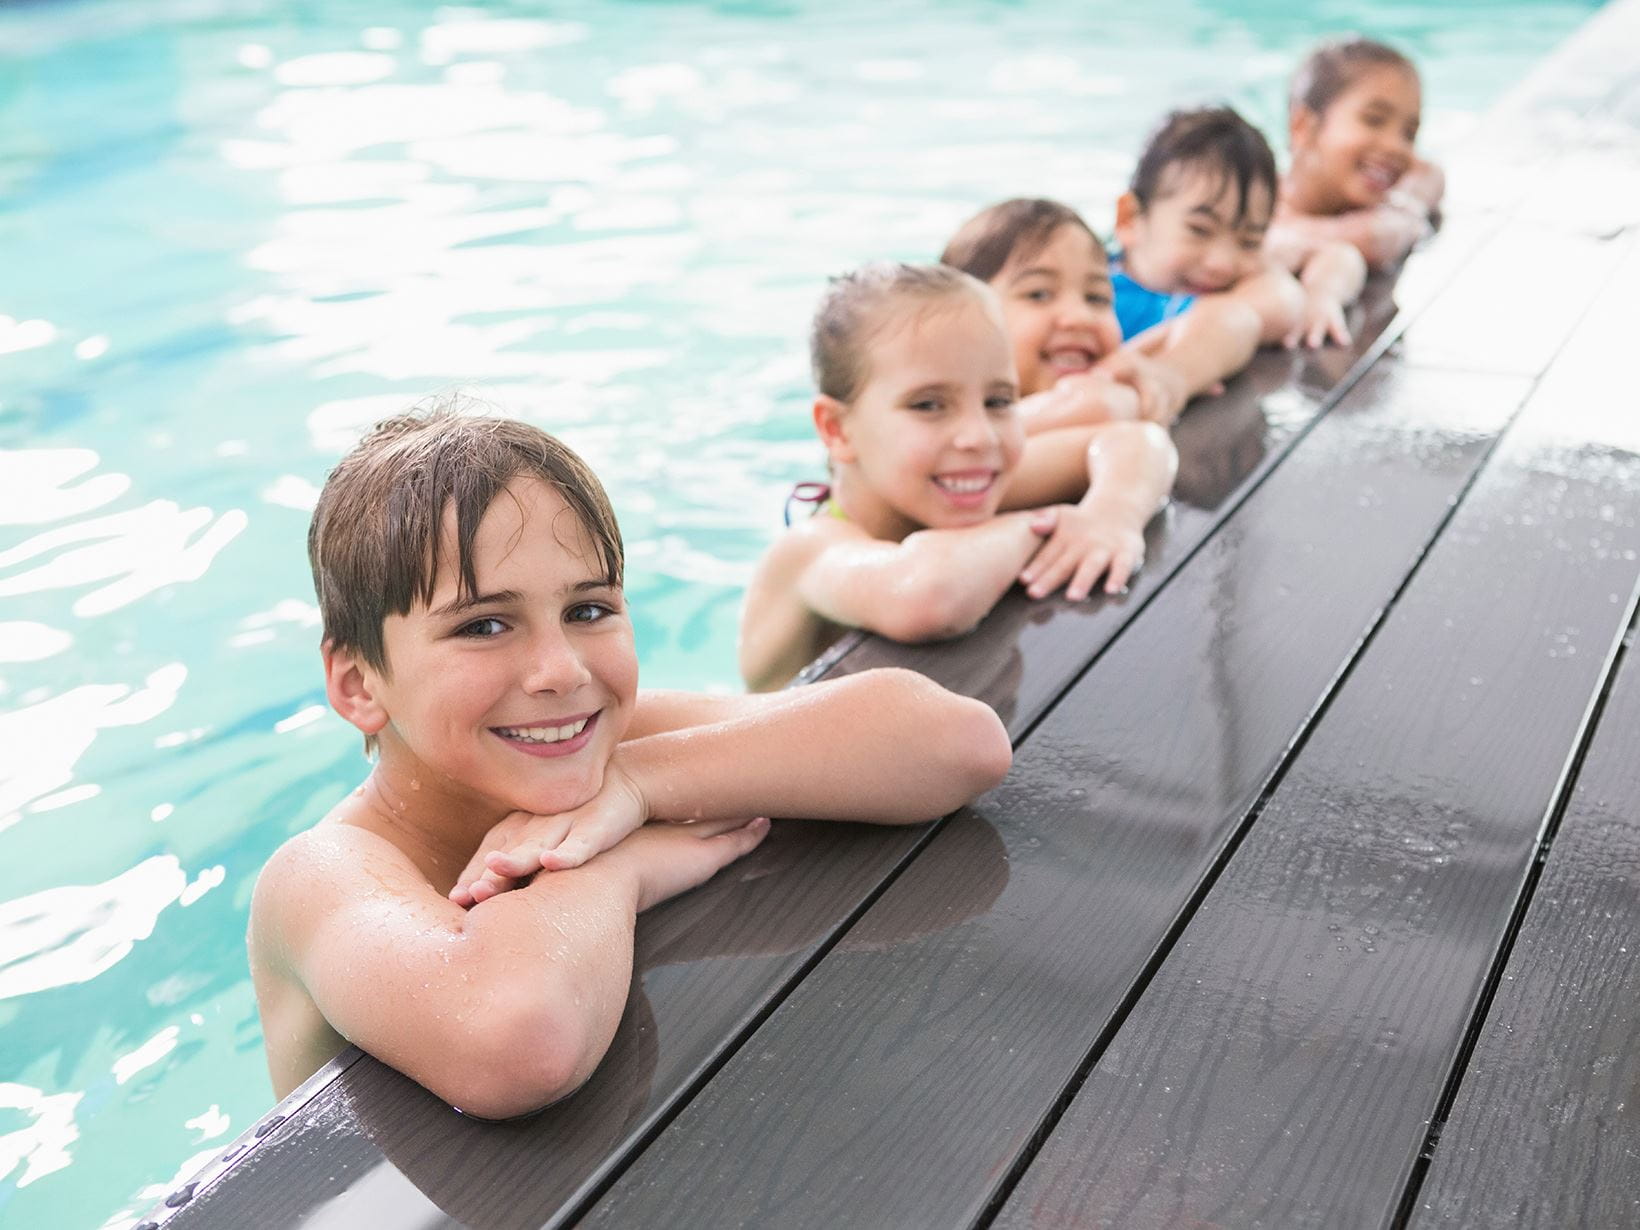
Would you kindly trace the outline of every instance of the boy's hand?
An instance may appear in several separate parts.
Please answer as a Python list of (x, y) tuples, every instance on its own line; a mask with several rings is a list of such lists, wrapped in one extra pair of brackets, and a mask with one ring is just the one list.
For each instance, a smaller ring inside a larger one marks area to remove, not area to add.
[(1042, 598), (1064, 586), (1067, 599), (1079, 601), (1087, 597), (1102, 573), (1106, 575), (1105, 593), (1119, 593), (1143, 561), (1145, 545), (1142, 531), (1118, 510), (1080, 505), (1062, 505), (1040, 510), (1032, 528), (1047, 538), (1019, 576), (1031, 598)]
[(1334, 295), (1312, 292), (1306, 295), (1305, 304), (1296, 328), (1284, 340), (1284, 345), (1290, 349), (1302, 345), (1313, 349), (1321, 347), (1330, 340), (1342, 346), (1348, 346), (1352, 339), (1345, 318), (1344, 306)]
[(592, 799), (576, 809), (548, 817), (515, 811), (493, 827), (460, 875), (449, 898), (467, 908), (495, 895), (520, 886), (540, 870), (560, 870), (578, 866), (621, 840), (650, 819), (648, 805), (634, 779), (612, 758), (606, 769), (602, 787)]
[(630, 861), (638, 884), (637, 910), (641, 912), (710, 879), (718, 870), (753, 850), (769, 832), (769, 818), (758, 817), (748, 821), (742, 819), (648, 824), (626, 838), (605, 857)]

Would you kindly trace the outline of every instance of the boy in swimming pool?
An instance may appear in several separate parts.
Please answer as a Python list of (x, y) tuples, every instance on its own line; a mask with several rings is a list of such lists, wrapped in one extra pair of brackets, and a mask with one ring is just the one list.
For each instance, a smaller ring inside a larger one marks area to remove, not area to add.
[(812, 418), (827, 452), (832, 481), (817, 514), (788, 530), (765, 552), (749, 586), (741, 625), (740, 666), (751, 689), (778, 688), (851, 626), (910, 642), (951, 638), (973, 627), (1017, 580), (1038, 599), (1063, 588), (1070, 599), (1086, 598), (1102, 575), (1107, 593), (1119, 591), (1143, 559), (1143, 527), (1166, 499), (1177, 458), (1165, 431), (1151, 422), (1114, 422), (1025, 435), (1016, 406), (1019, 378), (995, 296), (982, 282), (947, 266), (874, 265), (834, 280), (814, 319), (812, 357), (818, 391)]
[(1342, 241), (1357, 247), (1373, 271), (1394, 267), (1434, 227), (1445, 188), (1441, 168), (1416, 156), (1415, 143), (1421, 117), (1421, 83), (1411, 60), (1387, 45), (1362, 37), (1319, 45), (1303, 62), (1294, 76), (1289, 99), (1290, 170), (1283, 181), (1270, 243), (1296, 260), (1320, 243)]
[(610, 1042), (629, 991), (635, 914), (701, 882), (760, 842), (771, 814), (906, 823), (945, 813), (1000, 780), (1010, 760), (1007, 736), (991, 710), (906, 671), (875, 672), (761, 698), (638, 692), (633, 634), (622, 596), (622, 542), (598, 479), (560, 442), (521, 422), (443, 414), (395, 418), (380, 425), (330, 474), (315, 511), (308, 542), (322, 617), (327, 697), (378, 753), (371, 776), (314, 828), (288, 840), (257, 880), (247, 943), (274, 1087), (282, 1097), (351, 1041), (467, 1112), (494, 1119), (531, 1111), (572, 1091), (590, 1074)]
[(1346, 242), (1319, 242), (1302, 251), (1265, 252), (1264, 241), (1276, 203), (1277, 177), (1274, 156), (1261, 133), (1227, 106), (1174, 112), (1155, 130), (1138, 162), (1128, 190), (1118, 199), (1115, 232), (1119, 247), (1112, 260), (1116, 310), (1125, 340), (1172, 327), (1171, 322), (1197, 305), (1221, 296), (1250, 305), (1259, 316), (1261, 344), (1320, 346), (1330, 339), (1344, 345), (1350, 340), (1343, 309), (1358, 296), (1367, 271), (1359, 253)]

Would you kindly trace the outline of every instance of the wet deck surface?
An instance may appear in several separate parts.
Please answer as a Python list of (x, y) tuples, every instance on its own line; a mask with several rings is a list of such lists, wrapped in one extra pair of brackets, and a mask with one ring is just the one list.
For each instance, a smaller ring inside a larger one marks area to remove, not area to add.
[(1151, 528), (1150, 563), (1128, 596), (1078, 605), (1011, 598), (962, 642), (916, 649), (851, 640), (825, 670), (907, 663), (998, 708), (1016, 740), (1015, 770), (1000, 788), (944, 822), (911, 831), (784, 822), (758, 852), (706, 887), (642, 917), (633, 998), (612, 1050), (585, 1090), (532, 1121), (494, 1126), (462, 1118), (405, 1078), (355, 1051), (342, 1056), (149, 1216), (172, 1227), (909, 1226), (1614, 1226), (1640, 1222), (1640, 658), (1628, 652), (1640, 579), (1640, 396), (1634, 392), (1640, 227), (1640, 0), (1619, 0), (1497, 111), (1454, 167), (1450, 224), (1393, 285), (1373, 287), (1353, 350), (1263, 357), (1220, 398), (1191, 409), (1175, 430), (1183, 461), (1175, 506)]

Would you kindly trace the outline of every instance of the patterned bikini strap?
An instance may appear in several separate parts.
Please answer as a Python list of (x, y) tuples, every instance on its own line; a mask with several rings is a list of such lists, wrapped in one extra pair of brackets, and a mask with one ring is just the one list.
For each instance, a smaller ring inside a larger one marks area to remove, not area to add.
[(795, 484), (785, 503), (784, 510), (784, 522), (789, 527), (793, 521), (793, 503), (809, 505), (809, 515), (814, 516), (830, 501), (831, 491), (829, 484), (822, 482), (806, 481)]

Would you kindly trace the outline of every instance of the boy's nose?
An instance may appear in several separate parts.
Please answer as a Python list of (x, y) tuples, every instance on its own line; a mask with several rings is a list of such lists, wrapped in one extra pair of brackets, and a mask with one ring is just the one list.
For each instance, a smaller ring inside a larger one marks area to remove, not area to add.
[(590, 681), (591, 675), (581, 657), (562, 630), (556, 629), (535, 639), (523, 686), (529, 693), (550, 693), (565, 695)]

